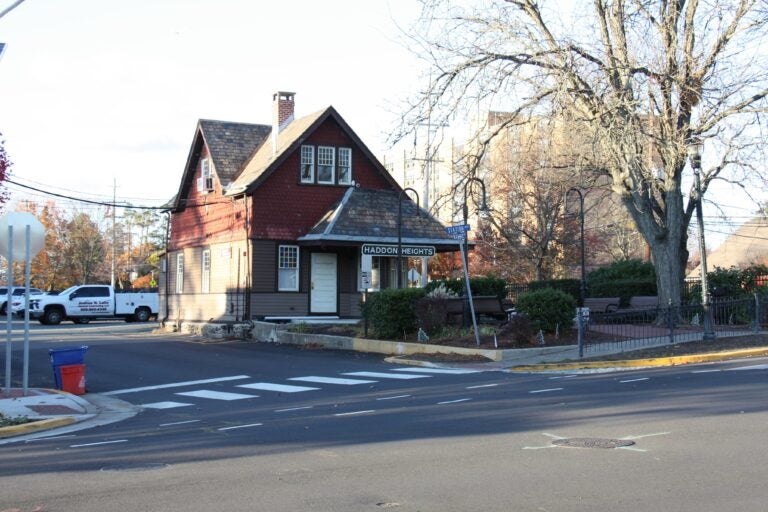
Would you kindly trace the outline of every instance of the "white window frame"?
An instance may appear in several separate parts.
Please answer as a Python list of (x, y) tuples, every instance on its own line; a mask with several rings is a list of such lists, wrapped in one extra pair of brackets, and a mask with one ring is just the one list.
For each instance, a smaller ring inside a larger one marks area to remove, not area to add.
[(201, 293), (210, 293), (210, 286), (211, 264), (211, 249), (206, 249), (202, 251), (201, 258), (201, 269), (202, 273), (201, 278)]
[[(301, 183), (314, 183), (315, 167), (314, 157), (315, 151), (314, 146), (308, 145), (301, 145), (300, 179)], [(309, 170), (308, 176), (305, 175), (305, 167)]]
[(184, 253), (178, 253), (176, 257), (176, 294), (183, 294), (184, 282)]
[[(352, 175), (352, 152), (351, 148), (342, 147), (338, 149), (338, 184), (350, 185), (353, 182)], [(346, 180), (341, 178), (346, 174)]]
[[(299, 279), (300, 257), (299, 246), (293, 245), (279, 245), (277, 258), (278, 276), (278, 291), (299, 291)], [(280, 278), (283, 276), (289, 276), (293, 275), (292, 284), (288, 286), (284, 284), (285, 280)]]
[[(318, 146), (317, 153), (317, 184), (335, 184), (335, 148), (328, 146)], [(321, 173), (325, 170), (329, 170), (330, 174), (330, 179), (321, 179)]]

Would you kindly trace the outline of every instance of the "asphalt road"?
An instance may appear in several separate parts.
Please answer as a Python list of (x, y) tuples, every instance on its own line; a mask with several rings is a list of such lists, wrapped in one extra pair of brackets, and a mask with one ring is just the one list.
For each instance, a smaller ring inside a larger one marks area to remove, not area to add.
[[(0, 446), (0, 510), (175, 510), (315, 510), (352, 511), (389, 509), (407, 511), (527, 510), (539, 511), (764, 510), (768, 422), (768, 358), (686, 367), (585, 374), (433, 373), (386, 364), (381, 357), (347, 352), (302, 350), (268, 344), (232, 342), (206, 343), (187, 337), (142, 335), (140, 326), (113, 323), (42, 335), (32, 341), (32, 385), (51, 372), (46, 353), (51, 346), (86, 344), (88, 391), (145, 407), (143, 412), (126, 421), (56, 437)], [(623, 448), (598, 448), (631, 443)]]

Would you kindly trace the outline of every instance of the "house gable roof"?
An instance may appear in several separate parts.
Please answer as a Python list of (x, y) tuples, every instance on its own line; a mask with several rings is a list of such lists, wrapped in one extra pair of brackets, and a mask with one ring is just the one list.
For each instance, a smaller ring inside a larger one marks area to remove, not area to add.
[[(717, 267), (727, 269), (732, 267), (743, 268), (764, 261), (768, 256), (768, 218), (759, 216), (753, 218), (746, 222), (733, 233), (717, 248), (707, 255), (708, 272)], [(700, 264), (687, 273), (689, 277), (698, 277), (702, 271)]]
[(434, 245), (446, 250), (456, 250), (458, 242), (447, 234), (443, 225), (429, 213), (422, 209), (417, 210), (416, 204), (396, 190), (378, 190), (350, 187), (340, 201), (332, 207), (308, 233), (297, 240), (305, 242), (398, 243), (398, 201), (402, 201), (401, 206), (402, 243)]
[(255, 151), (262, 145), (271, 131), (272, 126), (201, 119), (198, 123), (190, 150), (187, 159), (178, 192), (169, 205), (174, 210), (183, 209), (195, 176), (199, 159), (203, 153), (203, 148), (207, 147), (213, 162), (215, 171), (222, 185), (227, 185), (235, 178), (244, 164)]
[(343, 119), (333, 107), (329, 106), (325, 109), (292, 121), (278, 134), (275, 148), (269, 143), (262, 144), (245, 166), (243, 170), (228, 189), (226, 195), (238, 195), (252, 191), (279, 167), (284, 160), (300, 147), (303, 142), (316, 128), (329, 119), (333, 119), (343, 131), (365, 155), (368, 159), (394, 188), (400, 191), (400, 187), (374, 155)]

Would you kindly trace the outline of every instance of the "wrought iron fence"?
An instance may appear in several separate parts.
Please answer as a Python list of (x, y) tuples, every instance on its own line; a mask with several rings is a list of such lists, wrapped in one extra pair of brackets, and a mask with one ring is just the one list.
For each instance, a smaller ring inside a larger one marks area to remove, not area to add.
[[(704, 327), (704, 311), (701, 304), (673, 307), (661, 307), (650, 309), (622, 310), (606, 313), (593, 312), (583, 317), (582, 345), (583, 352), (596, 352), (614, 349), (618, 346), (631, 349), (690, 341), (702, 338)], [(710, 306), (715, 334), (726, 335), (755, 332), (768, 325), (768, 296), (756, 294), (752, 297), (724, 300), (713, 300)]]

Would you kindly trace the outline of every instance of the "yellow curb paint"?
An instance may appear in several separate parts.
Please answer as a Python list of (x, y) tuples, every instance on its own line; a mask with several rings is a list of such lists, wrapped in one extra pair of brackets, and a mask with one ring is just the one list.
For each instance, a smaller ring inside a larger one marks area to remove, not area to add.
[(0, 438), (4, 438), (16, 436), (59, 427), (69, 425), (75, 422), (75, 418), (71, 417), (61, 417), (57, 418), (54, 418), (28, 422), (23, 424), (4, 427), (0, 427)]
[(762, 348), (737, 350), (724, 352), (655, 358), (627, 360), (583, 362), (561, 363), (546, 363), (535, 365), (525, 365), (513, 367), (509, 371), (523, 372), (549, 370), (567, 370), (609, 368), (623, 368), (657, 366), (671, 366), (733, 359), (754, 356), (768, 356), (768, 347)]

